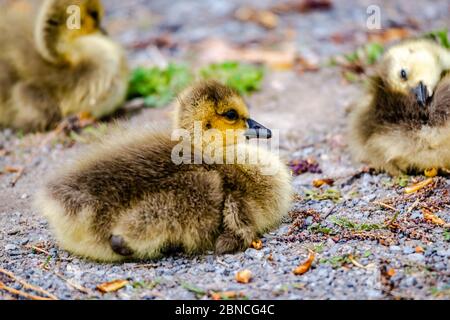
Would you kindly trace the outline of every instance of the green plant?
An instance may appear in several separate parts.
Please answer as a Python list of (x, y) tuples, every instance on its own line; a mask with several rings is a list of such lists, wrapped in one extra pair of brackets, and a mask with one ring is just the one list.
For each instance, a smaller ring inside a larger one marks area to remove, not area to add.
[(348, 256), (344, 255), (346, 256), (334, 256), (330, 258), (323, 258), (319, 260), (319, 263), (324, 264), (329, 264), (335, 269), (340, 267), (343, 265), (352, 263)]
[(446, 241), (450, 241), (450, 229), (446, 230), (445, 230), (443, 234), (445, 242)]
[(162, 69), (157, 67), (149, 68), (144, 68), (140, 67), (134, 70), (132, 73), (129, 85), (128, 97), (130, 99), (143, 96), (146, 107), (160, 107), (167, 104), (183, 89), (194, 79), (189, 69), (185, 65), (169, 64), (167, 68)]
[(306, 196), (305, 199), (308, 200), (317, 200), (315, 201), (331, 200), (334, 202), (339, 202), (342, 197), (340, 191), (335, 189), (330, 188), (330, 189), (323, 190), (321, 189), (317, 190), (313, 190), (307, 189), (304, 191)]
[(351, 53), (344, 55), (344, 58), (352, 65), (360, 65), (362, 66), (375, 64), (380, 58), (384, 52), (384, 46), (378, 43), (371, 43), (359, 48), (355, 51)]
[(132, 283), (133, 288), (136, 289), (153, 289), (161, 283), (161, 278), (160, 280), (159, 278), (152, 281), (136, 281)]
[(343, 228), (355, 231), (366, 231), (379, 230), (384, 228), (384, 226), (379, 224), (371, 224), (361, 223), (361, 224), (351, 221), (350, 220), (343, 217), (332, 217), (330, 220), (335, 224)]
[(450, 41), (448, 37), (448, 30), (444, 29), (443, 30), (439, 30), (433, 31), (425, 35), (425, 37), (431, 38), (437, 41), (443, 46), (446, 48), (450, 49)]
[(377, 43), (369, 43), (371, 44), (366, 45), (365, 50), (366, 58), (366, 62), (370, 65), (372, 65), (376, 63), (381, 57), (384, 52), (384, 48), (381, 44)]
[(320, 233), (327, 234), (332, 234), (334, 233), (332, 229), (323, 226), (319, 223), (313, 223), (312, 225), (308, 227), (308, 230), (314, 233)]
[(182, 287), (187, 290), (193, 293), (199, 298), (204, 296), (208, 293), (206, 291), (191, 284), (184, 282), (183, 284), (182, 282)]
[(215, 79), (233, 88), (243, 95), (247, 94), (254, 91), (260, 90), (262, 81), (264, 76), (264, 71), (262, 67), (230, 61), (221, 63), (212, 64), (200, 70), (200, 76), (204, 79)]

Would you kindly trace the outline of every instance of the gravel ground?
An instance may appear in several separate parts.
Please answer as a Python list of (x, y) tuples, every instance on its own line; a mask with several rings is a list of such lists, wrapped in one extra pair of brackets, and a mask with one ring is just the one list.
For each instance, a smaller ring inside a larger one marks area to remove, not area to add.
[[(286, 160), (316, 159), (322, 173), (304, 173), (295, 178), (294, 185), (298, 193), (290, 217), (275, 231), (264, 236), (261, 250), (249, 249), (241, 253), (217, 257), (210, 253), (195, 258), (176, 253), (160, 260), (119, 264), (99, 264), (80, 259), (58, 248), (45, 222), (31, 206), (32, 198), (41, 181), (57, 166), (62, 165), (83, 147), (84, 141), (49, 140), (49, 134), (18, 135), (6, 130), (0, 133), (0, 149), (8, 152), (0, 157), (0, 169), (6, 166), (25, 167), (24, 173), (12, 187), (18, 173), (0, 173), (0, 267), (62, 299), (211, 299), (215, 292), (235, 291), (239, 298), (262, 299), (448, 299), (450, 295), (450, 231), (423, 218), (425, 212), (450, 222), (450, 179), (436, 177), (433, 184), (411, 195), (405, 195), (404, 187), (425, 177), (392, 178), (384, 174), (376, 174), (351, 161), (345, 141), (346, 108), (359, 96), (361, 86), (344, 82), (339, 68), (326, 68), (312, 73), (299, 73), (293, 70), (268, 72), (261, 91), (249, 97), (254, 117), (269, 127), (280, 129), (281, 154)], [(241, 23), (230, 17), (239, 3), (253, 3), (249, 1), (122, 1), (108, 0), (108, 27), (114, 36), (128, 48), (132, 65), (176, 59), (201, 64), (197, 58), (206, 53), (195, 51), (196, 45), (211, 38), (224, 40), (239, 45), (250, 42), (263, 46), (283, 46), (286, 41), (282, 36), (288, 28), (298, 31), (288, 40), (296, 52), (325, 61), (334, 54), (351, 51), (365, 41), (365, 7), (376, 2), (383, 8), (382, 17), (384, 24), (416, 22), (412, 34), (448, 26), (449, 1), (423, 1), (413, 6), (410, 1), (337, 1), (334, 10), (304, 14), (287, 14), (275, 30), (268, 31), (252, 23)], [(144, 110), (129, 117), (134, 124), (166, 120), (170, 108)], [(152, 46), (142, 49), (136, 42), (155, 37), (169, 30), (175, 46), (157, 49)], [(117, 292), (102, 294), (94, 288), (102, 282), (128, 278), (129, 284)], [(300, 276), (293, 275), (293, 269), (307, 261), (310, 249), (316, 253), (311, 270)], [(247, 285), (235, 282), (236, 271), (251, 269), (254, 278)], [(312, 181), (332, 177), (334, 185), (314, 189)], [(0, 274), (0, 280), (15, 289), (22, 289), (19, 284)], [(326, 41), (338, 33), (352, 39), (346, 41)], [(274, 1), (258, 1), (257, 6), (263, 8), (273, 5)], [(18, 298), (0, 290), (0, 299)], [(280, 37), (285, 40), (272, 42)]]

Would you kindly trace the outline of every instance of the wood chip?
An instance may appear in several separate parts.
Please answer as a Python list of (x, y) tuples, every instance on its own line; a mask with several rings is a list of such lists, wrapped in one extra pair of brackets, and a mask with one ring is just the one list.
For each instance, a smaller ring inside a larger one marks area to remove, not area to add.
[(390, 268), (387, 272), (386, 274), (390, 277), (394, 276), (396, 273), (396, 271), (392, 268)]
[(302, 264), (293, 270), (293, 273), (296, 275), (302, 275), (308, 271), (309, 271), (315, 258), (315, 256), (314, 252), (310, 251), (310, 253), (308, 259)]
[(313, 183), (312, 183), (314, 187), (319, 188), (324, 185), (327, 185), (332, 186), (334, 184), (334, 180), (332, 179), (318, 179), (314, 180)]
[(424, 171), (424, 175), (427, 177), (432, 178), (438, 175), (438, 170), (435, 168), (430, 168), (432, 169), (428, 169)]
[(246, 284), (250, 282), (252, 278), (252, 273), (250, 270), (246, 269), (238, 272), (237, 273), (235, 278), (237, 282), (241, 283)]
[(262, 241), (260, 240), (255, 240), (257, 241), (253, 241), (251, 244), (251, 248), (258, 250), (261, 250), (263, 246)]
[(290, 70), (295, 66), (295, 62), (297, 55), (295, 48), (291, 47), (285, 48), (283, 50), (279, 50), (255, 48), (243, 48), (234, 46), (225, 41), (217, 39), (209, 39), (204, 41), (203, 41), (197, 45), (197, 50), (201, 53), (200, 57), (203, 61), (208, 63), (219, 62), (226, 60), (237, 60), (252, 63), (261, 63), (266, 65), (275, 70)]
[(419, 191), (429, 185), (433, 183), (433, 178), (429, 178), (425, 180), (424, 180), (413, 185), (405, 188), (405, 193), (408, 194), (414, 193)]
[(446, 225), (446, 222), (442, 219), (437, 216), (430, 210), (426, 208), (423, 208), (422, 210), (423, 216), (425, 220), (431, 223), (439, 226), (443, 226)]
[(3, 168), (3, 172), (8, 173), (18, 173), (22, 171), (23, 169), (23, 167), (19, 166), (6, 166)]
[(424, 253), (425, 251), (423, 247), (419, 246), (418, 245), (415, 249), (415, 252), (418, 253)]
[(235, 299), (239, 297), (243, 297), (244, 295), (235, 291), (227, 291), (223, 292), (212, 292), (211, 295), (212, 300), (222, 300)]
[(248, 22), (254, 22), (260, 25), (265, 28), (269, 29), (273, 29), (277, 27), (278, 23), (278, 16), (271, 11), (267, 10), (258, 10), (253, 8), (247, 7), (241, 7), (234, 14), (235, 18), (241, 21)]
[(97, 286), (96, 289), (103, 293), (108, 293), (117, 291), (121, 289), (126, 286), (129, 282), (128, 280), (114, 280), (114, 281), (103, 283)]
[(410, 32), (408, 29), (404, 28), (390, 28), (381, 31), (373, 32), (371, 31), (368, 35), (368, 41), (371, 42), (375, 42), (383, 44), (392, 42), (392, 41), (404, 39), (410, 36)]

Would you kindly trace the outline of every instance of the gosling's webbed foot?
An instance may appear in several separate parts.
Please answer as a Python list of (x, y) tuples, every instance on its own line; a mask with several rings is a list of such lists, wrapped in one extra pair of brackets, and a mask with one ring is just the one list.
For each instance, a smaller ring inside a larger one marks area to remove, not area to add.
[(133, 255), (133, 253), (132, 249), (130, 249), (125, 241), (122, 236), (118, 236), (114, 235), (110, 237), (110, 244), (113, 251), (118, 254), (122, 256), (129, 256)]
[(230, 233), (224, 233), (219, 236), (216, 241), (215, 248), (215, 254), (220, 255), (228, 253), (233, 253), (243, 249), (243, 241), (237, 236)]

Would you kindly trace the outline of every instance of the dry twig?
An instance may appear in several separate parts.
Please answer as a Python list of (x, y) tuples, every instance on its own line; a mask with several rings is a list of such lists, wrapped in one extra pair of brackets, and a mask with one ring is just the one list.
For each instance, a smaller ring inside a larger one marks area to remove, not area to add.
[[(48, 297), (50, 298), (44, 298), (42, 299), (49, 300), (58, 300), (58, 298), (52, 294), (47, 291), (43, 289), (30, 284), (18, 278), (12, 273), (4, 269), (0, 268), (0, 273), (5, 275), (12, 279), (12, 280), (17, 282), (21, 284), (25, 289), (33, 290), (34, 291), (42, 294)], [(13, 293), (8, 289), (12, 289), (2, 283), (1, 282), (2, 286), (1, 285), (0, 288), (2, 288), (7, 291)], [(23, 297), (23, 294), (30, 295), (26, 293), (22, 293)], [(13, 289), (14, 290), (16, 291), (18, 290)]]

